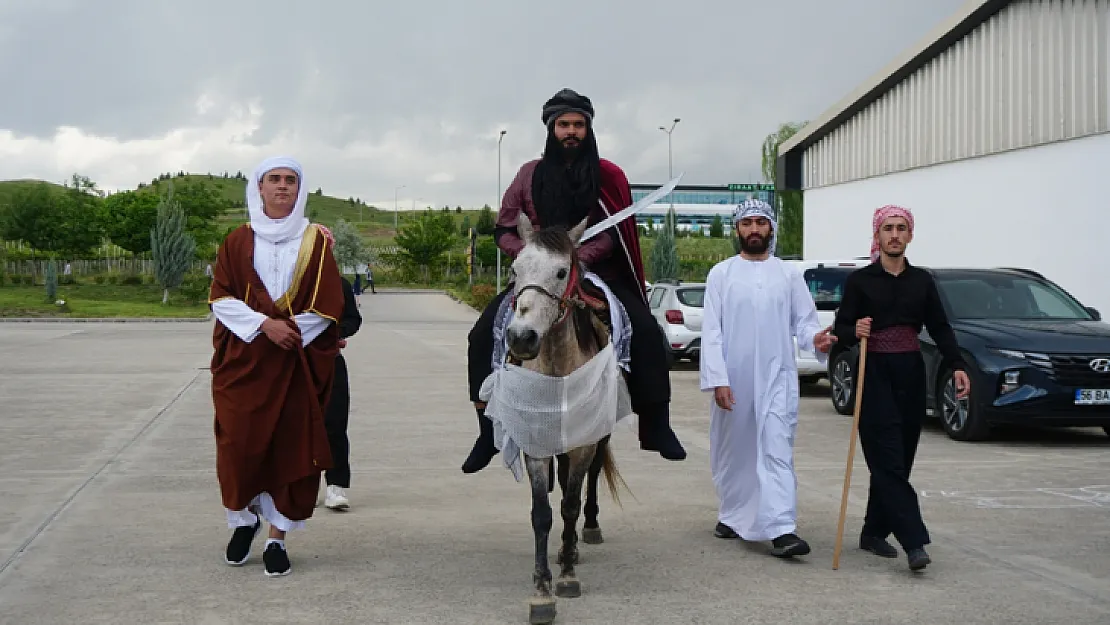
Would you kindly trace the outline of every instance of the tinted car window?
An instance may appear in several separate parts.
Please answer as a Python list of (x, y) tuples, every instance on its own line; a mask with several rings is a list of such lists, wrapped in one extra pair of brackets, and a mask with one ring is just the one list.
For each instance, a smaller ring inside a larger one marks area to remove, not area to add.
[(685, 288), (677, 290), (677, 297), (683, 305), (694, 307), (703, 307), (704, 293), (704, 288), (699, 287), (697, 288)]
[(814, 268), (806, 270), (803, 276), (818, 311), (832, 311), (839, 307), (843, 294), (844, 283), (847, 277), (856, 268)]
[(655, 288), (651, 294), (650, 307), (655, 308), (659, 307), (665, 293), (665, 289), (661, 288)]
[(1086, 320), (1092, 318), (1083, 307), (1054, 285), (1031, 278), (999, 274), (957, 275), (938, 278), (938, 288), (956, 319), (1071, 319)]

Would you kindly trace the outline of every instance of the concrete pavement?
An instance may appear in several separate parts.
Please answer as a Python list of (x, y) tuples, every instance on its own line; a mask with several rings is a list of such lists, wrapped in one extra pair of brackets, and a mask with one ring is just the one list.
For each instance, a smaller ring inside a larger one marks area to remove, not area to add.
[[(466, 398), (465, 337), (477, 313), (437, 293), (363, 295), (364, 327), (345, 350), (351, 372), (352, 510), (342, 514), (319, 508), (306, 531), (288, 536), (294, 574), (273, 580), (262, 575), (260, 538), (246, 567), (228, 568), (221, 559), (228, 536), (215, 477), (209, 385), (210, 329), (209, 324), (3, 324), (0, 333), (0, 623), (525, 623), (531, 587), (532, 549), (528, 490), (497, 463), (475, 476), (458, 471), (476, 433), (475, 415)], [(824, 389), (806, 390), (797, 441), (800, 529), (815, 551), (794, 563), (767, 556), (766, 547), (713, 538), (716, 504), (708, 469), (707, 397), (697, 392), (697, 371), (674, 371), (674, 424), (691, 456), (674, 464), (637, 449), (633, 433), (624, 428), (614, 437), (616, 459), (635, 496), (622, 492), (623, 510), (603, 494), (601, 520), (606, 543), (582, 548), (582, 598), (558, 600), (558, 623), (1110, 623), (1110, 439), (1098, 431), (1017, 432), (987, 444), (956, 444), (933, 426), (923, 437), (914, 479), (933, 538), (933, 565), (916, 576), (899, 560), (883, 560), (854, 549), (866, 495), (867, 467), (858, 455), (840, 570), (830, 570), (850, 420), (833, 413)]]

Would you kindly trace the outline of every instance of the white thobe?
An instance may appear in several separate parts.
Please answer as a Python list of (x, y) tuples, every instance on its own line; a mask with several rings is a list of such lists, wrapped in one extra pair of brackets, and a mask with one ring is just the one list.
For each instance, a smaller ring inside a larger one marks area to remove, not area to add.
[(828, 357), (814, 349), (814, 338), (821, 330), (814, 302), (799, 270), (772, 256), (762, 261), (749, 261), (737, 255), (714, 266), (708, 276), (704, 301), (700, 363), (700, 390), (714, 392), (717, 387), (729, 386), (736, 404), (728, 411), (711, 402), (711, 470), (719, 501), (719, 521), (731, 528), (744, 540), (759, 541), (770, 540), (796, 530), (796, 479), (792, 454), (797, 421), (799, 388), (794, 339), (800, 349), (815, 351), (822, 362)]
[[(302, 241), (299, 236), (275, 245), (255, 234), (253, 266), (271, 298), (276, 301), (291, 287), (297, 258)], [(262, 322), (267, 319), (266, 315), (252, 309), (243, 301), (236, 298), (226, 298), (213, 303), (212, 310), (217, 319), (242, 340), (249, 343), (260, 335)], [(305, 527), (304, 521), (293, 522), (277, 510), (269, 493), (263, 492), (253, 499), (250, 505), (242, 510), (227, 510), (228, 527), (252, 526), (258, 520), (250, 508), (257, 507), (268, 522), (283, 532)], [(331, 321), (314, 313), (306, 312), (293, 316), (302, 336), (302, 344), (306, 346), (319, 336)]]

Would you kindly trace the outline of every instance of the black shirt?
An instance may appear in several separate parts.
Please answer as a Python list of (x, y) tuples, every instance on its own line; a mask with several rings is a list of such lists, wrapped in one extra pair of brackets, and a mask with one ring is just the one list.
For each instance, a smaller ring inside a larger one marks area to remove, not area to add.
[(841, 305), (837, 312), (833, 328), (839, 345), (852, 346), (858, 342), (855, 333), (855, 324), (858, 319), (871, 316), (871, 333), (893, 326), (907, 325), (919, 333), (923, 326), (927, 329), (945, 360), (955, 368), (966, 369), (953, 331), (949, 323), (935, 282), (931, 274), (906, 262), (903, 272), (896, 276), (888, 272), (877, 261), (851, 273), (846, 278)]

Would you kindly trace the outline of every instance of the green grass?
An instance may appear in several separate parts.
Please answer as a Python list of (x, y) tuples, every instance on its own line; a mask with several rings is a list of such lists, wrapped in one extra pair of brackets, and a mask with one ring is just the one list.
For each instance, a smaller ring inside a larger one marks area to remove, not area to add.
[(79, 318), (119, 318), (123, 317), (142, 318), (152, 317), (163, 318), (204, 318), (209, 312), (206, 304), (195, 305), (184, 303), (171, 292), (170, 303), (164, 307), (161, 303), (163, 289), (156, 285), (113, 285), (79, 284), (58, 287), (58, 299), (65, 300), (69, 312), (61, 311), (55, 304), (45, 302), (45, 288), (41, 286), (0, 286), (0, 317), (56, 317)]

